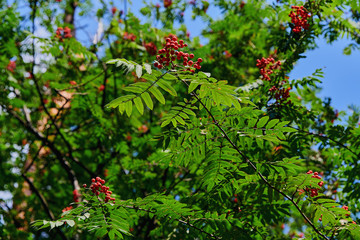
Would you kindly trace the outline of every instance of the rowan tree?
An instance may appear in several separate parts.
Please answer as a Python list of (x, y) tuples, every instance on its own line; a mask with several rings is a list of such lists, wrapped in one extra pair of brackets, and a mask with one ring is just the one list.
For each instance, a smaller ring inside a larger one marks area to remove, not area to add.
[[(333, 109), (330, 99), (319, 98), (323, 69), (313, 69), (313, 75), (301, 79), (291, 79), (289, 75), (298, 60), (306, 57), (306, 51), (316, 48), (316, 39), (323, 37), (330, 43), (346, 35), (353, 42), (344, 51), (358, 50), (360, 42), (359, 17), (360, 6), (357, 1), (240, 1), (215, 1), (184, 0), (144, 2), (139, 16), (130, 11), (128, 0), (121, 7), (116, 1), (41, 0), (15, 1), (9, 7), (7, 1), (0, 1), (0, 70), (0, 137), (0, 153), (1, 165), (0, 190), (11, 195), (11, 200), (1, 199), (0, 237), (4, 239), (92, 239), (97, 238), (116, 239), (360, 239), (358, 220), (360, 135), (359, 124), (360, 111), (354, 106), (352, 115)], [(200, 37), (192, 37), (183, 21), (187, 13), (202, 21), (205, 27)], [(222, 10), (221, 19), (208, 14), (209, 6)]]

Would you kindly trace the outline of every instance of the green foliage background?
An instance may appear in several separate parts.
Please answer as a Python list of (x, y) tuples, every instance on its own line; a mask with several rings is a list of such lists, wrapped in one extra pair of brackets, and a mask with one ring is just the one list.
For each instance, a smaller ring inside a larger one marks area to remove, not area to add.
[[(284, 80), (298, 60), (305, 57), (304, 51), (316, 48), (315, 40), (323, 35), (330, 43), (346, 35), (354, 41), (347, 49), (358, 49), (360, 42), (359, 18), (360, 4), (359, 0), (339, 1), (280, 1), (270, 4), (265, 1), (196, 1), (192, 5), (188, 1), (174, 0), (168, 8), (146, 1), (141, 12), (146, 20), (144, 24), (131, 12), (112, 11), (113, 2), (108, 1), (46, 0), (15, 1), (11, 6), (0, 0), (0, 127), (0, 154), (1, 164), (0, 190), (11, 192), (12, 201), (1, 200), (1, 239), (92, 239), (96, 238), (155, 239), (287, 239), (303, 237), (307, 239), (360, 239), (360, 226), (351, 222), (359, 220), (359, 165), (360, 147), (359, 112), (355, 108), (352, 115), (336, 113), (328, 101), (317, 97), (322, 76), (321, 68), (305, 79), (289, 79), (282, 87), (292, 89), (290, 96), (291, 104), (278, 105), (269, 89)], [(160, 50), (168, 34), (175, 34), (190, 45), (185, 50), (203, 58), (202, 69), (193, 74), (188, 72), (157, 70), (152, 66), (156, 57), (147, 52), (146, 43), (154, 43)], [(104, 22), (105, 29), (98, 41), (77, 41), (81, 28), (76, 21), (92, 14)], [(180, 13), (190, 8), (195, 18), (201, 18), (207, 26), (201, 35), (209, 40), (203, 47), (198, 38), (188, 39), (186, 25), (175, 28), (173, 24), (184, 21)], [(97, 176), (103, 177), (116, 198), (115, 203), (104, 203), (81, 186)], [(299, 34), (293, 33), (289, 14), (293, 5), (304, 5), (312, 15), (309, 29)], [(282, 61), (282, 68), (273, 75), (271, 82), (261, 80), (255, 60), (270, 56)], [(71, 28), (74, 37), (59, 41), (55, 33), (58, 26)], [(215, 21), (206, 12), (209, 4), (219, 7), (225, 17)], [(42, 26), (51, 36), (44, 39), (35, 35), (35, 28)], [(322, 179), (316, 179), (305, 173), (310, 169), (321, 173)], [(318, 197), (311, 197), (306, 188), (319, 188)], [(74, 203), (73, 190), (81, 192), (80, 202)], [(74, 208), (62, 214), (62, 209), (70, 205)], [(24, 17), (19, 13), (25, 8), (30, 13)], [(10, 61), (15, 61), (16, 69), (9, 68)], [(161, 28), (154, 28), (154, 21), (162, 24)], [(137, 36), (134, 41), (128, 38), (129, 33)], [(344, 121), (334, 124), (339, 115)], [(321, 180), (325, 182), (323, 188), (317, 185)], [(349, 212), (340, 207), (349, 206)]]

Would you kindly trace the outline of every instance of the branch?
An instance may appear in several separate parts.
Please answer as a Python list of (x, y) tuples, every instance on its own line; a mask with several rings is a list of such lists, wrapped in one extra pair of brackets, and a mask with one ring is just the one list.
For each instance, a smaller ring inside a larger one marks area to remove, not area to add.
[[(355, 157), (360, 158), (360, 154), (358, 154), (348, 147), (342, 143), (330, 137), (322, 135), (315, 133), (310, 132), (293, 127), (291, 128), (293, 128), (300, 132), (306, 133), (307, 135), (311, 135), (321, 138), (328, 139), (332, 141), (345, 149), (352, 153)], [(355, 164), (357, 164), (357, 161), (355, 161)]]
[[(295, 201), (289, 196), (271, 184), (261, 173), (256, 167), (253, 163), (235, 144), (229, 137), (227, 134), (216, 119), (215, 117), (201, 100), (196, 93), (192, 92), (191, 95), (195, 97), (213, 120), (218, 129), (220, 130), (224, 137), (239, 154), (242, 158), (257, 174), (263, 181), (266, 185), (276, 191), (291, 202), (296, 208), (309, 225), (314, 229), (314, 231), (324, 239), (328, 240), (328, 239), (324, 234), (319, 231), (307, 216), (303, 213), (301, 209)], [(178, 76), (177, 75), (178, 80), (183, 82), (189, 88), (189, 84)]]
[(54, 144), (44, 137), (44, 135), (36, 130), (32, 125), (30, 121), (27, 121), (21, 118), (14, 110), (10, 109), (3, 105), (4, 109), (7, 109), (9, 113), (13, 116), (30, 132), (35, 135), (38, 139), (42, 141), (44, 145), (48, 146), (56, 156), (67, 173), (70, 181), (73, 183), (74, 189), (80, 189), (80, 186), (74, 172), (66, 159), (60, 151), (56, 148)]
[[(202, 229), (197, 227), (194, 225), (190, 223), (180, 219), (173, 219), (181, 223), (188, 225), (188, 226), (193, 228), (205, 234), (214, 239), (220, 239), (222, 238), (218, 237), (217, 236)], [(136, 210), (144, 211), (150, 213), (156, 214), (156, 211), (153, 211), (137, 207), (136, 206), (122, 205), (122, 207), (124, 207)], [(173, 218), (169, 217), (169, 219), (171, 219)]]
[[(34, 185), (29, 178), (22, 173), (21, 175), (24, 179), (29, 185), (31, 189), (36, 195), (39, 199), (41, 203), (41, 204), (45, 210), (45, 211), (52, 221), (56, 219), (55, 218), (51, 210), (50, 209), (48, 204), (46, 200)], [(62, 239), (66, 240), (67, 239), (63, 232), (59, 229), (57, 227), (57, 230)]]

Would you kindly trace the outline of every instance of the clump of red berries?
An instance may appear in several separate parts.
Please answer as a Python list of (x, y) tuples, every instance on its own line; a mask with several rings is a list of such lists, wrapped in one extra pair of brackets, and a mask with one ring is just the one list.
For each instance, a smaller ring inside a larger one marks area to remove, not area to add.
[(195, 63), (192, 59), (195, 57), (193, 53), (185, 53), (179, 49), (183, 48), (188, 46), (183, 40), (178, 40), (175, 35), (171, 35), (166, 39), (166, 43), (163, 48), (158, 51), (158, 55), (156, 57), (157, 61), (153, 65), (161, 70), (164, 66), (171, 66), (172, 70), (180, 65), (174, 64), (176, 60), (182, 61), (182, 65), (189, 71), (193, 72), (197, 69), (201, 69), (200, 63), (204, 60), (199, 57)]
[[(351, 212), (347, 209), (349, 209), (348, 206), (344, 205), (343, 207), (342, 205), (342, 209), (343, 209), (349, 212), (349, 213)], [(350, 216), (350, 214), (346, 214), (346, 216)]]
[(282, 88), (278, 89), (278, 88), (274, 86), (270, 88), (269, 91), (274, 92), (274, 96), (276, 100), (276, 104), (279, 105), (281, 105), (286, 102), (286, 104), (290, 104), (292, 102), (286, 100), (290, 97), (290, 93), (291, 87), (286, 88)]
[(71, 206), (67, 206), (69, 207), (66, 207), (63, 209), (62, 210), (63, 213), (72, 209), (74, 208)]
[(151, 55), (156, 55), (157, 51), (157, 47), (156, 46), (153, 42), (148, 42), (150, 43), (146, 43), (145, 46), (146, 51)]
[(274, 58), (270, 57), (268, 58), (264, 58), (264, 57), (261, 59), (257, 59), (257, 63), (256, 65), (260, 70), (260, 74), (262, 75), (262, 79), (264, 79), (268, 81), (271, 81), (270, 76), (274, 71), (275, 69), (279, 69), (280, 71), (281, 66), (281, 62), (279, 61), (275, 62)]
[(232, 54), (227, 50), (225, 50), (224, 53), (225, 58), (227, 59), (232, 57)]
[(172, 0), (164, 0), (164, 7), (167, 8), (171, 6), (172, 4)]
[[(111, 197), (112, 191), (109, 191), (109, 187), (105, 186), (105, 180), (101, 179), (100, 177), (96, 177), (96, 178), (91, 179), (92, 183), (90, 187), (91, 191), (97, 196), (99, 196), (101, 192), (105, 194), (105, 203), (107, 203), (109, 201), (113, 201), (114, 204), (115, 202), (115, 198)], [(86, 187), (86, 185), (83, 186)]]
[(63, 38), (70, 38), (72, 37), (71, 30), (69, 27), (63, 27), (65, 28), (59, 27), (58, 27), (56, 31), (56, 35), (55, 37), (59, 39), (59, 41), (63, 42)]
[(292, 6), (291, 8), (297, 11), (291, 11), (289, 15), (290, 18), (291, 16), (291, 21), (294, 25), (292, 31), (296, 33), (300, 33), (302, 30), (302, 29), (306, 30), (309, 26), (308, 21), (307, 19), (311, 17), (311, 16), (306, 10), (303, 6)]
[[(275, 59), (271, 56), (267, 58), (257, 59), (257, 63), (256, 65), (260, 70), (261, 77), (262, 79), (267, 81), (271, 81), (270, 75), (274, 74), (274, 70), (280, 70), (281, 68), (281, 62), (279, 61), (275, 61)], [(276, 100), (277, 107), (278, 106), (280, 106), (284, 104), (284, 103), (289, 104), (292, 102), (286, 100), (290, 97), (290, 93), (291, 87), (285, 88), (281, 87), (287, 82), (287, 80), (283, 80), (279, 85), (281, 86), (279, 87), (275, 86), (275, 85), (270, 88), (269, 91), (273, 93)]]
[(11, 71), (9, 72), (14, 72), (14, 71), (16, 67), (16, 62), (14, 61), (9, 61), (9, 62), (7, 66), (7, 70)]
[(80, 194), (76, 188), (73, 192), (73, 198), (74, 202), (79, 202), (79, 199), (81, 195)]
[(117, 9), (114, 5), (111, 9), (112, 14), (114, 15), (116, 13)]
[[(306, 191), (310, 191), (310, 196), (313, 197), (318, 196), (318, 189), (314, 188), (309, 189), (307, 188), (306, 187)], [(321, 179), (321, 176), (319, 176), (318, 172), (314, 172), (311, 170), (310, 170), (306, 173), (309, 174), (314, 174), (310, 177), (314, 178)], [(323, 181), (322, 181), (317, 184), (321, 187), (322, 187), (324, 183)]]
[(136, 40), (136, 36), (134, 34), (126, 32), (125, 31), (123, 36), (125, 40), (130, 40), (134, 42)]

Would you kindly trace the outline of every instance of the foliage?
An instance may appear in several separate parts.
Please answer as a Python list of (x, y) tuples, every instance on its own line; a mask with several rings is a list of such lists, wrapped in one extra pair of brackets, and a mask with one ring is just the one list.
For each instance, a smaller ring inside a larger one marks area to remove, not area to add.
[[(1, 239), (55, 239), (79, 238), (132, 239), (289, 239), (295, 237), (310, 239), (360, 239), (358, 220), (360, 135), (359, 124), (360, 109), (352, 105), (353, 116), (334, 110), (330, 100), (317, 98), (323, 73), (321, 69), (314, 69), (314, 75), (301, 79), (291, 79), (287, 77), (297, 60), (304, 57), (305, 51), (316, 48), (315, 40), (323, 35), (330, 43), (345, 35), (354, 41), (344, 51), (348, 54), (359, 47), (359, 4), (355, 1), (280, 1), (270, 4), (265, 1), (163, 1), (162, 6), (146, 2), (140, 12), (145, 21), (141, 21), (125, 8), (120, 11), (110, 2), (28, 0), (26, 7), (30, 11), (26, 18), (22, 17), (22, 1), (16, 1), (10, 8), (1, 3), (0, 68), (2, 72), (0, 89), (0, 126), (1, 190), (11, 194), (12, 201), (1, 200)], [(201, 33), (209, 42), (202, 47), (198, 38), (189, 39), (185, 25), (174, 28), (190, 12), (209, 26)], [(181, 51), (201, 57), (201, 67), (177, 60), (165, 42), (176, 42), (181, 38), (189, 45)], [(92, 41), (84, 40), (78, 20), (87, 18), (95, 8), (98, 25), (97, 33)], [(157, 69), (152, 66), (162, 58), (154, 56), (164, 48), (169, 49), (169, 65)], [(288, 16), (293, 9), (301, 9), (301, 16), (310, 15), (300, 28)], [(215, 20), (207, 13), (208, 7), (215, 7), (222, 11), (222, 19)], [(108, 189), (101, 185), (95, 190), (95, 177), (105, 178)], [(50, 33), (51, 37), (39, 37), (38, 29)], [(68, 27), (66, 37), (59, 37), (62, 30), (57, 27)], [(154, 27), (154, 21), (162, 24), (161, 29)], [(352, 16), (345, 15), (350, 7)]]

